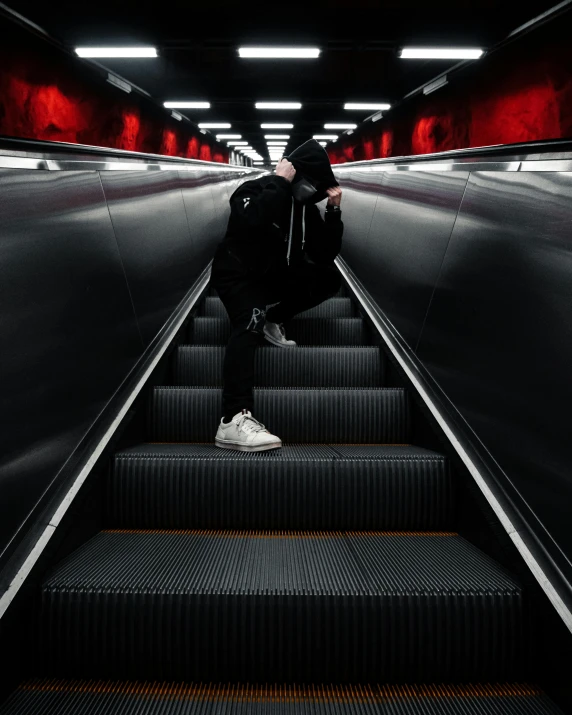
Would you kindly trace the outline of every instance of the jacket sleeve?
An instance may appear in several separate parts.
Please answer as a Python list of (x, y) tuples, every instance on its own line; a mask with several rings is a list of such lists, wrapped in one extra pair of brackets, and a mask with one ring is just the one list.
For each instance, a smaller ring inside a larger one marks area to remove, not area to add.
[(247, 182), (236, 191), (230, 200), (232, 228), (242, 233), (256, 232), (272, 225), (282, 213), (291, 200), (291, 184), (281, 176), (274, 176), (272, 182), (267, 182), (263, 188), (251, 182)]
[(343, 223), (341, 219), (341, 211), (330, 212), (326, 211), (324, 220), (321, 216), (317, 206), (307, 207), (306, 216), (306, 223), (305, 250), (313, 261), (320, 263), (331, 263), (341, 250), (343, 230)]

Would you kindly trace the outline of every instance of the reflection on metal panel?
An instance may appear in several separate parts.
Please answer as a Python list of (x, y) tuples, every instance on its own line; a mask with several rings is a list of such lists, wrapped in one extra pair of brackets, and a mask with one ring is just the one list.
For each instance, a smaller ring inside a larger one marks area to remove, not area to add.
[(180, 185), (178, 171), (166, 172), (102, 172), (101, 177), (114, 229), (124, 266), (141, 332), (145, 344), (149, 344), (189, 289), (189, 278), (195, 267), (195, 263)]
[(344, 226), (341, 255), (351, 265), (359, 265), (363, 260), (363, 250), (364, 244), (367, 240), (377, 201), (383, 179), (383, 175), (377, 172), (373, 173), (365, 167), (351, 172), (341, 173), (337, 175), (342, 191), (342, 218)]
[(47, 488), (142, 351), (142, 347), (116, 241), (99, 178), (96, 172), (59, 172), (0, 170), (0, 251), (2, 267), (0, 329), (4, 348), (0, 353), (0, 388), (2, 396), (2, 448), (0, 452), (0, 549), (4, 548)]
[[(343, 256), (358, 275), (372, 296), (412, 347), (416, 345), (468, 178), (468, 173), (456, 172), (437, 172), (433, 174), (413, 171), (363, 174), (356, 169), (351, 175), (349, 192), (343, 207), (344, 233)], [(378, 190), (374, 215), (370, 222), (371, 205), (376, 195), (371, 188)], [(364, 192), (362, 187), (367, 183), (370, 187)]]
[(572, 491), (569, 413), (572, 396), (570, 369), (572, 362), (572, 247), (570, 227), (572, 223), (572, 173), (499, 173), (480, 172), (471, 175), (419, 346), (419, 355), (568, 557), (572, 559), (572, 535), (568, 524)]
[[(196, 271), (194, 277), (196, 277), (213, 256), (220, 231), (221, 220), (214, 202), (212, 187), (215, 183), (215, 176), (197, 169), (196, 171), (179, 172), (179, 181), (182, 192), (186, 214), (191, 236), (193, 257), (196, 263)], [(220, 174), (216, 179), (221, 180)]]

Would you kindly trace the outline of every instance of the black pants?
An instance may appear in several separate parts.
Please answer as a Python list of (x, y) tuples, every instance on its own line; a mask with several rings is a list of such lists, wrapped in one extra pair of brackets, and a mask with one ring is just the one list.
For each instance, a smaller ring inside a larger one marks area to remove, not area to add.
[(253, 410), (253, 396), (255, 349), (265, 341), (262, 330), (266, 319), (272, 322), (285, 323), (301, 312), (316, 306), (337, 293), (341, 284), (341, 275), (335, 264), (323, 265), (304, 261), (296, 265), (261, 277), (252, 273), (221, 244), (217, 249), (212, 265), (211, 284), (220, 296), (231, 321), (231, 333), (226, 349), (223, 367), (223, 415), (229, 417), (244, 409)]

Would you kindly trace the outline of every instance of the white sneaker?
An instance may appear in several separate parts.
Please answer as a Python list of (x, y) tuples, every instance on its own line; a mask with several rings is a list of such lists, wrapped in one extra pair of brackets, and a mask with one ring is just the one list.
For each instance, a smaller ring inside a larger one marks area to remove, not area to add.
[(216, 446), (223, 448), (253, 452), (268, 450), (282, 447), (282, 442), (280, 438), (270, 433), (259, 421), (252, 417), (250, 410), (243, 409), (232, 418), (231, 422), (227, 424), (221, 419), (215, 439)]
[(283, 323), (278, 324), (266, 320), (263, 328), (264, 338), (274, 345), (281, 347), (294, 347), (298, 345), (295, 341), (286, 339)]

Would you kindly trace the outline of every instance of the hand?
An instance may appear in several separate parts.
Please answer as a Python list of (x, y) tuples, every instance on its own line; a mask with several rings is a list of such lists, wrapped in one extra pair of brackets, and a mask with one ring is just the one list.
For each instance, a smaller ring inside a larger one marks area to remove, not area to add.
[(327, 204), (333, 206), (340, 206), (342, 196), (342, 192), (341, 187), (334, 187), (328, 188), (326, 192), (328, 196)]
[(295, 176), (296, 172), (292, 163), (287, 160), (287, 159), (283, 157), (276, 167), (275, 174), (284, 178), (291, 183)]

